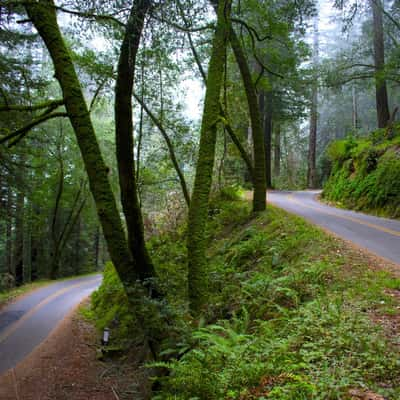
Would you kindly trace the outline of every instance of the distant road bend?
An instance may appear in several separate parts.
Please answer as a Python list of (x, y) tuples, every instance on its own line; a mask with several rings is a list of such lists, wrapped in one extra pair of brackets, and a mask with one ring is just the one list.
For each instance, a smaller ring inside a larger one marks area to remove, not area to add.
[(320, 191), (296, 191), (290, 192), (272, 191), (268, 193), (268, 201), (277, 206), (287, 211), (300, 216), (332, 232), (342, 238), (350, 241), (361, 247), (366, 249), (375, 254), (395, 263), (400, 265), (400, 221), (384, 218), (376, 217), (352, 211), (340, 209), (320, 203), (316, 198)]
[(30, 353), (38, 345), (45, 339), (56, 326), (70, 311), (99, 286), (102, 278), (100, 274), (63, 281), (59, 281), (34, 291), (13, 302), (0, 311), (0, 375), (9, 369), (14, 367)]

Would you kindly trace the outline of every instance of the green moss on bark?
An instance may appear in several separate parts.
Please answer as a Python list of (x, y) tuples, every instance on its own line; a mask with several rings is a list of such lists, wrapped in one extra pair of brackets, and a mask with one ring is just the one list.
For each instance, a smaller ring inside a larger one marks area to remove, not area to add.
[(256, 91), (251, 75), (247, 60), (239, 40), (233, 28), (231, 26), (229, 39), (235, 56), (236, 61), (239, 67), (245, 90), (249, 111), (251, 125), (252, 137), (254, 149), (254, 166), (253, 185), (254, 189), (253, 198), (253, 212), (265, 211), (266, 205), (266, 178), (265, 157), (264, 138), (261, 118)]
[(154, 266), (146, 248), (144, 235), (143, 220), (141, 210), (138, 199), (135, 169), (134, 156), (132, 102), (136, 57), (139, 46), (145, 16), (151, 4), (148, 0), (138, 0), (133, 3), (120, 50), (115, 91), (115, 117), (116, 149), (122, 205), (128, 232), (128, 243), (130, 251), (135, 261), (138, 274), (142, 281), (155, 277)]
[(69, 52), (62, 37), (57, 21), (53, 0), (43, 0), (39, 2), (26, 3), (25, 7), (29, 17), (45, 43), (53, 62), (55, 70), (55, 75), (62, 89), (66, 109), (77, 139), (88, 177), (91, 191), (97, 208), (97, 212), (101, 223), (111, 258), (125, 287), (131, 287), (138, 278), (133, 261), (128, 249), (127, 242), (122, 224), (108, 178), (108, 169), (103, 160), (79, 81)]
[(207, 85), (202, 123), (198, 158), (194, 185), (189, 212), (188, 233), (187, 245), (188, 249), (188, 277), (190, 308), (195, 315), (200, 312), (206, 298), (208, 274), (205, 252), (206, 242), (205, 230), (208, 211), (208, 206), (215, 156), (217, 125), (220, 119), (220, 95), (223, 82), (224, 63), (230, 26), (230, 20), (231, 0), (225, 0), (219, 2), (217, 26), (213, 42), (212, 52), (208, 70)]

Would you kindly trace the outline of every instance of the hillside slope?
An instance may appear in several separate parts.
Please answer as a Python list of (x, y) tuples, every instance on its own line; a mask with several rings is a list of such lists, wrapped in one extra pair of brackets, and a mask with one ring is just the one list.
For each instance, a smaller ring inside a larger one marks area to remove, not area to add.
[(386, 130), (379, 130), (372, 133), (368, 138), (358, 139), (350, 138), (333, 142), (328, 149), (328, 156), (332, 163), (332, 173), (325, 185), (322, 196), (326, 199), (337, 203), (348, 208), (369, 211), (377, 214), (396, 218), (400, 218), (400, 130), (397, 125), (389, 139)]
[[(388, 399), (398, 399), (400, 395), (400, 369), (398, 348), (395, 343), (395, 334), (384, 330), (372, 321), (384, 321), (398, 315), (399, 298), (394, 294), (400, 289), (400, 280), (374, 267), (374, 261), (348, 247), (341, 241), (330, 236), (300, 219), (273, 207), (256, 216), (251, 216), (246, 201), (222, 201), (213, 205), (209, 223), (209, 301), (201, 320), (194, 320), (187, 314), (186, 299), (186, 266), (184, 237), (166, 235), (154, 239), (151, 250), (157, 265), (161, 286), (168, 289), (168, 299), (180, 324), (175, 324), (172, 336), (176, 340), (166, 342), (162, 353), (166, 359), (156, 365), (169, 369), (170, 374), (161, 378), (154, 399), (171, 399), (246, 400), (259, 399), (292, 400), (310, 399), (319, 400), (359, 398), (353, 394), (378, 393)], [(135, 323), (128, 314), (121, 285), (117, 283), (113, 268), (109, 264), (101, 289), (93, 296), (93, 312), (99, 328), (110, 325), (117, 314), (119, 323), (111, 334), (121, 345), (135, 342)], [(399, 326), (389, 323), (393, 328), (396, 333)]]

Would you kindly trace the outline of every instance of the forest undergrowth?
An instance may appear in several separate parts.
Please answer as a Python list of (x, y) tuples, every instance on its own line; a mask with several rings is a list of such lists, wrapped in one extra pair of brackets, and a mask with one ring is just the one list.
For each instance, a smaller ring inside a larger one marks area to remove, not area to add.
[(400, 218), (400, 126), (395, 126), (391, 130), (381, 129), (373, 132), (367, 137), (358, 139), (351, 137), (331, 143), (327, 152), (332, 165), (332, 174), (324, 186), (323, 198), (334, 202), (339, 206), (367, 211), (380, 215), (396, 218)]
[[(161, 348), (161, 360), (150, 365), (169, 372), (158, 379), (153, 399), (177, 399), (240, 400), (263, 399), (288, 400), (317, 399), (352, 399), (374, 394), (376, 399), (400, 399), (400, 347), (397, 338), (372, 321), (399, 314), (399, 299), (400, 281), (384, 271), (372, 268), (368, 259), (348, 247), (341, 241), (300, 219), (272, 206), (265, 212), (251, 216), (249, 203), (235, 197), (230, 191), (226, 195), (212, 201), (208, 223), (208, 238), (209, 298), (201, 319), (195, 320), (189, 316), (187, 301), (185, 230), (183, 225), (178, 233), (165, 233), (152, 239), (150, 249), (157, 267), (160, 287), (165, 288), (170, 307), (175, 315), (174, 332)], [(131, 315), (123, 289), (112, 266), (108, 263), (102, 286), (93, 296), (91, 314), (99, 328), (111, 327), (112, 347), (127, 349), (135, 345), (137, 323)]]

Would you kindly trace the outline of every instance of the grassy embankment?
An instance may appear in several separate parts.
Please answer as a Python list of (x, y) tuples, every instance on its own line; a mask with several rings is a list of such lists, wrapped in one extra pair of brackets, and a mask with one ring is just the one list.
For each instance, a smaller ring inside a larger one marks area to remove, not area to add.
[(400, 218), (400, 127), (396, 126), (392, 134), (393, 136), (389, 140), (387, 130), (379, 130), (372, 133), (369, 137), (360, 139), (349, 138), (332, 143), (328, 149), (328, 156), (332, 163), (332, 173), (324, 187), (323, 198), (334, 202), (338, 205), (343, 207), (366, 211), (379, 215), (396, 218)]
[[(257, 216), (249, 217), (249, 204), (238, 200), (225, 200), (213, 203), (209, 224), (209, 263), (211, 280), (208, 305), (204, 311), (205, 319), (193, 320), (187, 315), (185, 299), (185, 256), (183, 236), (169, 234), (153, 239), (151, 250), (159, 272), (161, 285), (167, 291), (170, 303), (180, 317), (181, 325), (181, 339), (173, 346), (169, 343), (163, 354), (177, 354), (176, 358), (161, 364), (172, 372), (160, 380), (161, 388), (153, 399), (239, 399), (243, 400), (258, 399), (290, 400), (315, 399), (350, 399), (367, 389), (393, 400), (400, 398), (400, 369), (399, 344), (394, 337), (372, 321), (395, 318), (399, 313), (399, 299), (400, 281), (381, 270), (372, 267), (369, 260), (319, 229), (274, 207)], [(128, 346), (134, 342), (135, 321), (129, 316), (124, 293), (111, 265), (106, 268), (104, 284), (93, 297), (93, 309), (99, 328), (112, 324), (117, 325), (112, 331), (115, 346), (122, 342)]]

